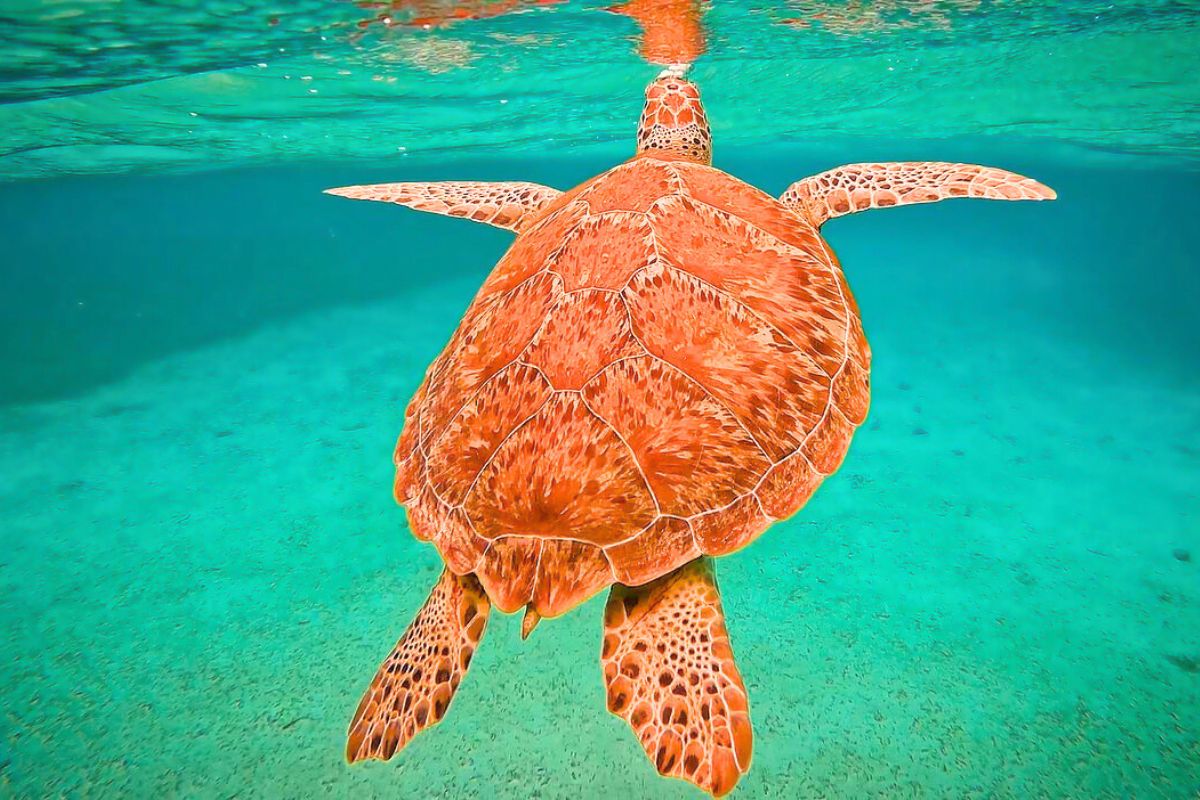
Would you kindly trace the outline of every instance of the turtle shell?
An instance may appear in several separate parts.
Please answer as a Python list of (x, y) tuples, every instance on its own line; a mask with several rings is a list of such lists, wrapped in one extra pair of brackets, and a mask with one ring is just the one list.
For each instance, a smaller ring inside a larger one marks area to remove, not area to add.
[(712, 167), (640, 156), (561, 196), (516, 240), (483, 285), (444, 352), (432, 364), (408, 411), (396, 452), (396, 498), (407, 507), (413, 533), (434, 543), (455, 574), (476, 573), (495, 605), (507, 612), (529, 604), (543, 616), (560, 615), (613, 582), (640, 586), (699, 556), (726, 554), (752, 541), (775, 520), (792, 515), (839, 465), (868, 407), (869, 352), (857, 310), (838, 263), (815, 229), (766, 194)]

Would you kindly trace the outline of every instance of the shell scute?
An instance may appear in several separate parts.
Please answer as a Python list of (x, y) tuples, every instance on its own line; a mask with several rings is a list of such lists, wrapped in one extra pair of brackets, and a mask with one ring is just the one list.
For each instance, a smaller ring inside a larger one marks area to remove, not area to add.
[(518, 238), (497, 264), (480, 290), (480, 298), (512, 289), (547, 267), (553, 254), (561, 247), (565, 236), (587, 216), (586, 206), (579, 203), (571, 203), (546, 215), (532, 228)]
[(589, 216), (567, 236), (555, 259), (553, 270), (562, 277), (567, 292), (587, 288), (621, 290), (634, 273), (650, 264), (655, 258), (653, 232), (646, 216), (630, 212), (614, 212), (598, 216)]
[(393, 453), (393, 463), (396, 469), (393, 485), (393, 496), (397, 502), (403, 504), (423, 487), (425, 472), (425, 456), (418, 443), (420, 432), (420, 411), (424, 398), (424, 385), (406, 408), (405, 422)]
[(834, 401), (849, 420), (857, 426), (865, 420), (869, 406), (869, 370), (857, 359), (852, 357), (847, 359), (840, 373), (836, 377), (833, 384)]
[(544, 405), (553, 393), (553, 389), (539, 371), (531, 366), (515, 363), (503, 369), (484, 384), (479, 391), (447, 425), (443, 433), (435, 438), (429, 446), (428, 469), (431, 483), (441, 497), (454, 504), (460, 504), (479, 472), (514, 428)]
[(450, 507), (439, 499), (430, 486), (426, 485), (423, 491), (412, 501), (406, 504), (410, 527), (417, 537), (433, 542), (455, 574), (463, 574), (475, 570), (489, 543), (476, 534), (462, 509)]
[(481, 472), (464, 505), (481, 535), (492, 539), (511, 534), (546, 539), (578, 539), (602, 546), (631, 536), (653, 520), (657, 514), (652, 496), (629, 450), (611, 428), (588, 410), (578, 394), (559, 393), (518, 429), (501, 446)]
[[(632, 337), (627, 310), (621, 298), (612, 292), (589, 289), (569, 293), (562, 297), (524, 355), (523, 360), (541, 370), (555, 389), (578, 389), (588, 380), (609, 365), (622, 359), (643, 354), (645, 349)], [(587, 331), (589, 335), (581, 335), (580, 331)]]
[(690, 520), (697, 544), (706, 555), (723, 555), (742, 547), (773, 521), (763, 513), (756, 495), (748, 494), (728, 505), (696, 516)]
[(527, 346), (541, 326), (546, 314), (562, 294), (560, 280), (552, 274), (544, 273), (533, 277), (509, 291), (472, 306), (446, 350), (435, 363), (427, 380), (426, 394), (421, 416), (422, 443), (426, 445), (435, 434), (440, 433), (487, 380), (514, 361)]
[(635, 537), (627, 541), (609, 546), (605, 550), (613, 566), (613, 571), (617, 580), (627, 585), (636, 586), (651, 581), (702, 554), (696, 545), (690, 524), (685, 520), (673, 517), (659, 517), (652, 525)]
[(503, 612), (512, 613), (528, 603), (533, 593), (537, 575), (538, 558), (541, 553), (542, 541), (526, 537), (513, 536), (491, 542), (474, 571), (492, 602)]
[(687, 195), (697, 201), (724, 212), (731, 217), (755, 226), (802, 252), (815, 263), (826, 263), (829, 253), (817, 231), (805, 222), (800, 220), (777, 200), (758, 189), (710, 167), (693, 164), (681, 163), (674, 166), (686, 188)]
[(840, 283), (822, 262), (739, 219), (680, 197), (667, 200), (654, 212), (664, 220), (655, 225), (659, 246), (668, 262), (724, 292), (778, 330), (794, 346), (816, 362), (827, 375), (832, 375), (843, 360), (848, 321), (838, 311), (844, 307)]
[(836, 404), (831, 403), (821, 423), (815, 427), (803, 444), (801, 450), (822, 474), (830, 475), (839, 467), (847, 451), (851, 436), (854, 430), (854, 425), (842, 412)]
[(586, 403), (618, 431), (635, 455), (664, 513), (684, 517), (730, 501), (753, 488), (771, 463), (736, 417), (705, 389), (659, 358), (643, 357), (616, 363), (586, 386), (583, 392)]
[(608, 559), (600, 548), (593, 545), (571, 540), (545, 540), (542, 544), (542, 551), (539, 559), (537, 577), (530, 600), (543, 616), (556, 616), (579, 604), (610, 584), (613, 580), (613, 574)]
[(580, 195), (580, 199), (586, 202), (591, 213), (596, 214), (612, 211), (645, 212), (662, 197), (670, 195), (679, 180), (677, 174), (668, 164), (650, 159), (635, 159), (611, 170), (595, 182)]
[(774, 465), (763, 479), (756, 492), (764, 511), (777, 519), (784, 519), (792, 515), (804, 505), (816, 490), (825, 476), (814, 468), (804, 453), (798, 451)]
[(650, 352), (673, 365), (699, 383), (732, 412), (774, 461), (790, 453), (819, 420), (829, 396), (829, 377), (775, 329), (729, 297), (681, 269), (668, 267), (636, 275), (625, 292), (635, 333)]

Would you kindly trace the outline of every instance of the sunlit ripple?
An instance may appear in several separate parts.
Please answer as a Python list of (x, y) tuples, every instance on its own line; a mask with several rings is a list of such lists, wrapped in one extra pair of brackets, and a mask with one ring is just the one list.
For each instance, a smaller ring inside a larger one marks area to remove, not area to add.
[[(8, 6), (0, 52), (0, 179), (131, 170), (187, 169), (296, 160), (443, 158), (463, 152), (522, 154), (546, 147), (624, 146), (640, 104), (640, 88), (656, 69), (638, 58), (633, 20), (602, 11), (601, 4), (536, 0), (406, 0), (387, 4), (305, 0), (290, 3), (212, 2), (183, 9), (152, 1), (25, 0)], [(709, 45), (693, 72), (706, 94), (720, 146), (887, 135), (920, 139), (993, 134), (1076, 145), (1102, 151), (1166, 155), (1192, 162), (1200, 145), (1199, 5), (1163, 1), (1131, 5), (976, 0), (845, 2), (793, 0), (767, 5), (733, 2), (713, 4), (705, 19)]]

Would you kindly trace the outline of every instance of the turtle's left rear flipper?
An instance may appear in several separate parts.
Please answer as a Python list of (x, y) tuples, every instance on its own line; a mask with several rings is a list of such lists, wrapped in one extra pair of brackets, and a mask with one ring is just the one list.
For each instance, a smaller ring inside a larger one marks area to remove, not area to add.
[(729, 792), (751, 765), (752, 735), (746, 691), (731, 651), (711, 559), (701, 557), (652, 582), (636, 588), (614, 585), (605, 608), (602, 660), (609, 710), (628, 721), (660, 774), (685, 779), (717, 798)]
[(482, 637), (490, 609), (488, 597), (473, 575), (456, 576), (447, 568), (416, 617), (380, 668), (360, 703), (349, 728), (346, 756), (350, 762), (373, 758), (387, 760), (406, 745), (416, 734), (442, 719)]
[(342, 187), (324, 190), (329, 194), (355, 199), (389, 202), (428, 212), (469, 219), (514, 231), (521, 232), (538, 211), (561, 194), (559, 190), (533, 183), (521, 182), (448, 182), (396, 183)]
[(1053, 200), (1057, 195), (1052, 189), (1032, 179), (1000, 169), (971, 164), (942, 162), (889, 162), (846, 165), (793, 183), (779, 198), (782, 203), (817, 227), (831, 218), (869, 209), (930, 202), (959, 197), (1005, 200)]

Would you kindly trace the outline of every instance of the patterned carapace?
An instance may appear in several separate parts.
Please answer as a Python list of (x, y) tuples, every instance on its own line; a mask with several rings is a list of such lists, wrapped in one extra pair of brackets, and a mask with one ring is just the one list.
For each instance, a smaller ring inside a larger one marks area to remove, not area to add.
[(646, 156), (620, 166), (553, 202), (497, 265), (414, 400), (397, 451), (396, 498), (409, 507), (415, 535), (434, 541), (455, 573), (476, 573), (499, 609), (510, 612), (530, 603), (541, 616), (559, 615), (611, 583), (641, 584), (703, 554), (719, 556), (745, 544), (775, 520), (792, 514), (843, 458), (852, 431), (866, 414), (869, 353), (846, 280), (813, 228), (764, 193), (706, 165)]
[(504, 227), (519, 234), (474, 299), (447, 347), (432, 365), (409, 407), (396, 451), (395, 497), (408, 508), (412, 532), (436, 545), (448, 568), (420, 615), (379, 671), (351, 724), (348, 758), (386, 758), (444, 714), (482, 631), (491, 603), (507, 613), (526, 607), (523, 636), (543, 617), (562, 614), (611, 584), (602, 655), (609, 708), (632, 726), (659, 772), (691, 781), (716, 796), (729, 791), (750, 765), (752, 738), (747, 695), (730, 647), (711, 558), (744, 546), (777, 520), (795, 513), (841, 462), (868, 409), (870, 354), (855, 303), (838, 261), (817, 231), (827, 219), (854, 211), (957, 197), (1048, 199), (1054, 192), (1026, 177), (969, 164), (854, 164), (794, 184), (777, 200), (711, 166), (711, 137), (697, 88), (672, 72), (648, 86), (634, 158), (566, 193), (528, 183), (387, 184), (330, 190), (343, 196), (391, 202)]

